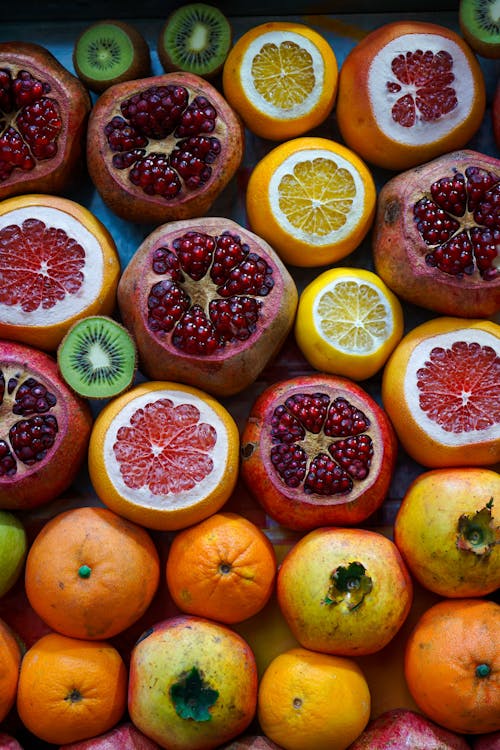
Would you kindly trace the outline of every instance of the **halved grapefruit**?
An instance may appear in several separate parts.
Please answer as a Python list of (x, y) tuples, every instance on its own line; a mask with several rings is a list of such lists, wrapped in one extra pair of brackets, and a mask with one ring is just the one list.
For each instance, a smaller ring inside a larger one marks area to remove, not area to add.
[(425, 466), (433, 468), (457, 466), (493, 465), (500, 460), (500, 325), (485, 319), (466, 320), (452, 317), (439, 317), (418, 325), (405, 336), (396, 347), (385, 366), (382, 379), (382, 401), (403, 447), (413, 459)]
[(146, 527), (161, 530), (176, 530), (197, 523), (220, 509), (229, 498), (236, 484), (239, 461), (239, 435), (236, 423), (228, 411), (213, 397), (195, 388), (168, 381), (147, 381), (109, 402), (96, 418), (89, 443), (89, 474), (96, 493), (104, 504), (116, 513)]
[(39, 194), (28, 194), (7, 199), (0, 203), (0, 334), (1, 338), (17, 340), (47, 351), (55, 351), (62, 338), (74, 322), (88, 315), (100, 314), (109, 315), (114, 311), (118, 280), (120, 273), (120, 261), (114, 240), (104, 225), (88, 209), (76, 202), (62, 197)]

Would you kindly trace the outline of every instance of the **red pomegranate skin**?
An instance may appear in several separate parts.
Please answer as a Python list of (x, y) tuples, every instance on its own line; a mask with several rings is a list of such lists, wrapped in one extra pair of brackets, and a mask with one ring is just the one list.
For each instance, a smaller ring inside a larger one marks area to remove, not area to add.
[(380, 715), (369, 723), (367, 727), (354, 743), (349, 746), (348, 750), (402, 750), (407, 747), (413, 750), (469, 750), (469, 745), (465, 738), (441, 727), (429, 720), (421, 714), (407, 709), (400, 708), (387, 711)]
[(481, 735), (476, 735), (471, 738), (472, 750), (500, 750), (500, 730), (498, 731)]
[(60, 746), (59, 750), (160, 750), (160, 746), (137, 729), (132, 723), (127, 721), (117, 726), (108, 732), (100, 736), (83, 741), (67, 744)]
[(500, 151), (500, 79), (497, 84), (493, 98), (491, 113), (492, 119), (493, 133), (496, 145)]
[(243, 735), (233, 741), (220, 747), (220, 750), (282, 750), (282, 748), (268, 738), (262, 735)]
[[(37, 193), (60, 194), (74, 184), (83, 170), (86, 131), (91, 104), (90, 94), (80, 80), (66, 69), (48, 49), (36, 43), (13, 41), (0, 43), (0, 155), (0, 200), (17, 194)], [(44, 132), (40, 134), (39, 125), (35, 129), (35, 134), (26, 139), (22, 134), (27, 134), (34, 121), (38, 123), (43, 118)], [(48, 141), (48, 145), (43, 145), (41, 136)], [(24, 82), (18, 81), (18, 76), (24, 77)]]
[[(362, 522), (378, 509), (385, 499), (394, 473), (397, 453), (397, 440), (391, 424), (383, 409), (358, 385), (345, 378), (323, 374), (311, 374), (279, 381), (266, 388), (253, 403), (241, 435), (241, 476), (249, 491), (269, 516), (286, 528), (302, 532), (323, 526), (351, 526)], [(313, 400), (317, 395), (324, 405), (319, 406)]]
[[(137, 343), (141, 371), (154, 380), (173, 380), (191, 385), (218, 396), (228, 396), (239, 392), (251, 384), (282, 346), (292, 327), (298, 300), (298, 292), (291, 275), (268, 243), (233, 221), (222, 217), (204, 217), (161, 225), (146, 238), (127, 265), (119, 282), (117, 296), (119, 309), (125, 326), (131, 331)], [(197, 249), (195, 240), (187, 247), (185, 262), (181, 269), (170, 270), (165, 266), (174, 249), (179, 259), (186, 237), (192, 232), (200, 234), (204, 243)], [(188, 316), (192, 315), (196, 305), (196, 331), (188, 335)], [(246, 307), (241, 314), (226, 306), (230, 303)], [(185, 315), (177, 314), (174, 305), (185, 305)], [(234, 333), (233, 328), (241, 318), (241, 327)], [(180, 250), (175, 250), (175, 245), (181, 242)], [(197, 260), (198, 250), (202, 255), (202, 260)], [(245, 317), (248, 306), (249, 322)]]
[(0, 732), (0, 750), (23, 750), (22, 746), (19, 743), (15, 738), (5, 733)]
[(0, 509), (20, 510), (37, 507), (56, 498), (71, 485), (86, 458), (88, 442), (93, 421), (89, 403), (72, 392), (60, 377), (56, 361), (53, 357), (32, 347), (0, 339)]
[[(113, 85), (98, 98), (90, 114), (87, 139), (87, 163), (90, 176), (103, 199), (110, 209), (119, 216), (130, 221), (155, 224), (200, 216), (206, 213), (235, 174), (242, 160), (244, 145), (244, 128), (239, 117), (215, 87), (204, 79), (193, 74), (178, 71)], [(162, 109), (156, 100), (162, 98), (168, 102)], [(199, 96), (207, 102), (198, 108)], [(190, 113), (193, 106), (196, 112), (191, 121)], [(141, 105), (146, 111), (137, 114)], [(186, 145), (191, 136), (194, 140)], [(158, 89), (164, 93), (156, 95)]]
[(498, 195), (500, 188), (500, 159), (471, 150), (463, 150), (446, 154), (427, 163), (401, 173), (387, 181), (380, 190), (372, 239), (373, 259), (377, 273), (397, 295), (408, 302), (444, 315), (468, 318), (492, 316), (500, 310), (500, 270), (499, 266), (500, 220), (498, 209)]

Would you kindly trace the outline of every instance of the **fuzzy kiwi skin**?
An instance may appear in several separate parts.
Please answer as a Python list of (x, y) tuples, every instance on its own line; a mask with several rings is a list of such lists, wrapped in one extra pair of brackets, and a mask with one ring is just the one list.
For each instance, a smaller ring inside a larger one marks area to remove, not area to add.
[[(160, 62), (165, 72), (174, 72), (186, 70), (188, 72), (192, 72), (208, 80), (212, 80), (220, 74), (224, 65), (225, 59), (221, 59), (220, 64), (208, 72), (202, 73), (181, 68), (174, 63), (169, 54), (164, 43), (164, 39), (165, 31), (172, 21), (175, 14), (191, 5), (199, 3), (190, 3), (173, 11), (168, 16), (160, 31), (157, 44), (157, 51)], [(228, 26), (229, 40), (227, 54), (233, 43), (233, 29), (229, 20), (222, 11), (214, 6), (206, 5), (213, 8), (223, 14)]]
[(480, 0), (460, 0), (459, 11), (459, 24), (462, 35), (465, 40), (474, 51), (480, 56), (491, 59), (500, 59), (500, 33), (488, 36), (487, 29), (482, 34), (480, 28), (474, 28), (471, 17), (474, 4), (479, 6)]
[[(142, 34), (133, 26), (123, 21), (111, 19), (113, 20), (103, 20), (86, 27), (81, 33), (77, 39), (74, 46), (72, 59), (75, 71), (82, 82), (92, 91), (99, 94), (114, 84), (149, 76), (151, 73), (151, 58), (149, 46)], [(97, 80), (85, 74), (81, 69), (78, 63), (76, 52), (78, 44), (82, 36), (90, 29), (99, 27), (104, 24), (110, 24), (120, 28), (129, 37), (134, 49), (134, 56), (131, 64), (128, 69), (118, 76), (104, 80)]]

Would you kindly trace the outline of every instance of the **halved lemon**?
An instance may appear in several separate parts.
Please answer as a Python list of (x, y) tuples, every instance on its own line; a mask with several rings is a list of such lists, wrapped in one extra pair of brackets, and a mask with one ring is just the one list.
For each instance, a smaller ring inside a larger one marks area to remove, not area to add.
[(180, 529), (198, 522), (219, 510), (230, 496), (236, 484), (239, 462), (239, 432), (233, 417), (215, 398), (195, 388), (168, 381), (148, 381), (111, 400), (97, 416), (90, 436), (88, 464), (91, 482), (100, 500), (114, 512), (146, 527), (165, 531)]
[(303, 291), (300, 297), (295, 326), (296, 341), (307, 360), (317, 370), (340, 375), (359, 381), (370, 377), (378, 372), (402, 337), (404, 329), (403, 311), (399, 300), (376, 274), (364, 269), (339, 267), (326, 271), (315, 278)]
[(234, 44), (227, 57), (223, 70), (223, 92), (230, 105), (238, 112), (248, 129), (257, 135), (272, 140), (283, 140), (296, 137), (319, 125), (327, 118), (335, 102), (338, 77), (338, 68), (335, 54), (329, 43), (322, 35), (303, 24), (277, 21), (262, 24), (250, 29)]
[(271, 244), (285, 263), (305, 267), (314, 267), (333, 263), (345, 257), (359, 246), (372, 225), (376, 202), (376, 187), (370, 170), (354, 152), (333, 140), (317, 137), (303, 137), (290, 140), (274, 148), (257, 163), (250, 176), (246, 197), (247, 216), (253, 231)]

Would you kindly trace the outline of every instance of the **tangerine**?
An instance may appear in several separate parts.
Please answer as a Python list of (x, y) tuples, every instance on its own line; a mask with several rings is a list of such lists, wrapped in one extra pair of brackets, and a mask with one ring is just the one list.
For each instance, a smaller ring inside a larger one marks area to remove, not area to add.
[(239, 432), (234, 419), (224, 406), (212, 396), (193, 387), (168, 381), (150, 381), (140, 384), (109, 402), (95, 420), (89, 443), (89, 471), (91, 481), (101, 501), (113, 511), (141, 525), (158, 530), (178, 530), (198, 522), (219, 510), (229, 498), (236, 484), (239, 462)]
[(122, 717), (126, 709), (127, 691), (127, 669), (117, 650), (105, 641), (89, 641), (72, 638), (56, 633), (51, 633), (42, 637), (27, 651), (22, 660), (17, 695), (17, 711), (22, 722), (33, 735), (47, 742), (59, 745), (93, 737), (111, 729)]
[(149, 606), (158, 587), (160, 572), (159, 556), (152, 538), (145, 529), (105, 508), (95, 507), (81, 507), (62, 512), (46, 522), (32, 543), (27, 556), (25, 574), (25, 588), (28, 599), (35, 612), (54, 630), (69, 637), (94, 640), (107, 639), (123, 631), (139, 619)]
[(199, 523), (178, 532), (171, 543), (166, 564), (167, 584), (174, 603), (184, 612), (230, 624), (242, 621), (254, 615), (264, 607), (273, 592), (276, 572), (276, 558), (273, 546), (263, 531), (241, 514), (220, 512), (212, 515)]
[(417, 622), (407, 641), (405, 653), (405, 675), (409, 690), (420, 710), (432, 720), (450, 730), (458, 733), (477, 734), (499, 731), (500, 724), (500, 605), (491, 600), (475, 598), (445, 599), (427, 609)]

